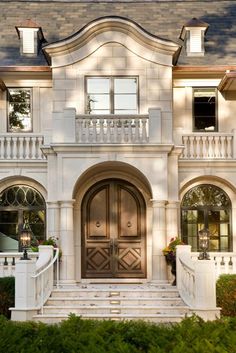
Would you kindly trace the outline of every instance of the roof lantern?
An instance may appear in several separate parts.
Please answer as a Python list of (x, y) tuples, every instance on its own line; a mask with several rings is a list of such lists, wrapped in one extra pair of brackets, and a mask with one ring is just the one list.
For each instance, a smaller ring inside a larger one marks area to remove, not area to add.
[(18, 26), (16, 26), (16, 30), (18, 34), (20, 41), (20, 50), (22, 55), (31, 56), (37, 56), (38, 53), (41, 47), (41, 44), (46, 41), (45, 40), (41, 27), (30, 19), (28, 19)]
[(196, 18), (193, 18), (185, 24), (182, 28), (179, 38), (185, 42), (185, 47), (187, 55), (188, 56), (204, 56), (205, 51), (205, 47), (204, 43), (205, 35), (207, 31), (209, 26), (207, 23), (200, 20)]

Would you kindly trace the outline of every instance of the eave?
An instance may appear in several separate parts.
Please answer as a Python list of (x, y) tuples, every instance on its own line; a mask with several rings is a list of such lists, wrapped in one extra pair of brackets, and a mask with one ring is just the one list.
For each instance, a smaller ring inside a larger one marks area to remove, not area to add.
[(236, 91), (236, 71), (229, 71), (227, 72), (226, 72), (219, 85), (218, 86), (219, 91), (221, 92), (232, 91)]

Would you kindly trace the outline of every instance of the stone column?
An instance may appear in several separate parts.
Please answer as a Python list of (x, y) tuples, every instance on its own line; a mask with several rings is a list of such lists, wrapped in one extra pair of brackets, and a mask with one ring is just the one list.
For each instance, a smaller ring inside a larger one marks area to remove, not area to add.
[(55, 239), (59, 240), (60, 236), (60, 210), (58, 202), (54, 201), (48, 201), (47, 204), (47, 238), (52, 237)]
[(152, 281), (165, 280), (166, 278), (166, 266), (165, 259), (162, 253), (162, 251), (166, 244), (166, 212), (165, 207), (166, 201), (162, 200), (151, 200), (153, 209), (153, 230), (152, 253)]
[(171, 238), (179, 236), (180, 234), (179, 220), (180, 214), (180, 202), (178, 201), (168, 201), (168, 203), (166, 206), (166, 245), (169, 243)]
[(60, 204), (60, 247), (62, 251), (62, 255), (60, 271), (60, 281), (65, 284), (70, 284), (75, 282), (75, 253), (74, 248), (75, 246), (74, 241), (73, 206), (74, 200), (69, 200), (67, 201), (61, 201)]

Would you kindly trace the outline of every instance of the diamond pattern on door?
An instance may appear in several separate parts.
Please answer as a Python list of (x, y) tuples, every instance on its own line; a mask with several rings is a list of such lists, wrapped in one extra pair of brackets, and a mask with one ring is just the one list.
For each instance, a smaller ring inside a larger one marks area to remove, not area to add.
[(141, 194), (136, 187), (129, 183), (118, 179), (110, 179), (97, 183), (89, 189), (82, 202), (82, 276), (85, 278), (142, 278), (146, 277), (146, 250), (145, 246), (146, 242), (146, 209), (145, 202)]

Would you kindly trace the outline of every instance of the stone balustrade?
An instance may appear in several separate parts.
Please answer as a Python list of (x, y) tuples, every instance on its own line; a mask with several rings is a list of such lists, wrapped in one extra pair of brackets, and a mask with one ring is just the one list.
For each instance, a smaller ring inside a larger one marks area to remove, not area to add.
[(11, 133), (7, 134), (0, 134), (0, 161), (3, 160), (42, 160), (44, 157), (42, 153), (40, 148), (43, 143), (43, 136), (36, 134), (20, 134)]
[[(15, 266), (17, 261), (22, 257), (22, 253), (18, 252), (2, 252), (4, 253), (0, 253), (0, 277), (16, 276), (15, 275)], [(38, 257), (38, 253), (30, 253), (30, 258), (35, 259)]]
[(121, 115), (117, 116), (115, 115), (103, 116), (91, 115), (87, 115), (76, 119), (77, 128), (76, 126), (77, 135), (76, 137), (77, 143), (90, 144), (117, 144), (124, 143), (128, 144), (143, 143), (148, 143), (148, 116), (144, 115), (133, 116), (127, 115)]
[(233, 159), (233, 134), (219, 133), (206, 133), (202, 134), (198, 133), (194, 133), (192, 134), (184, 134), (182, 137), (182, 143), (185, 147), (182, 154), (181, 158), (189, 160), (204, 159)]

